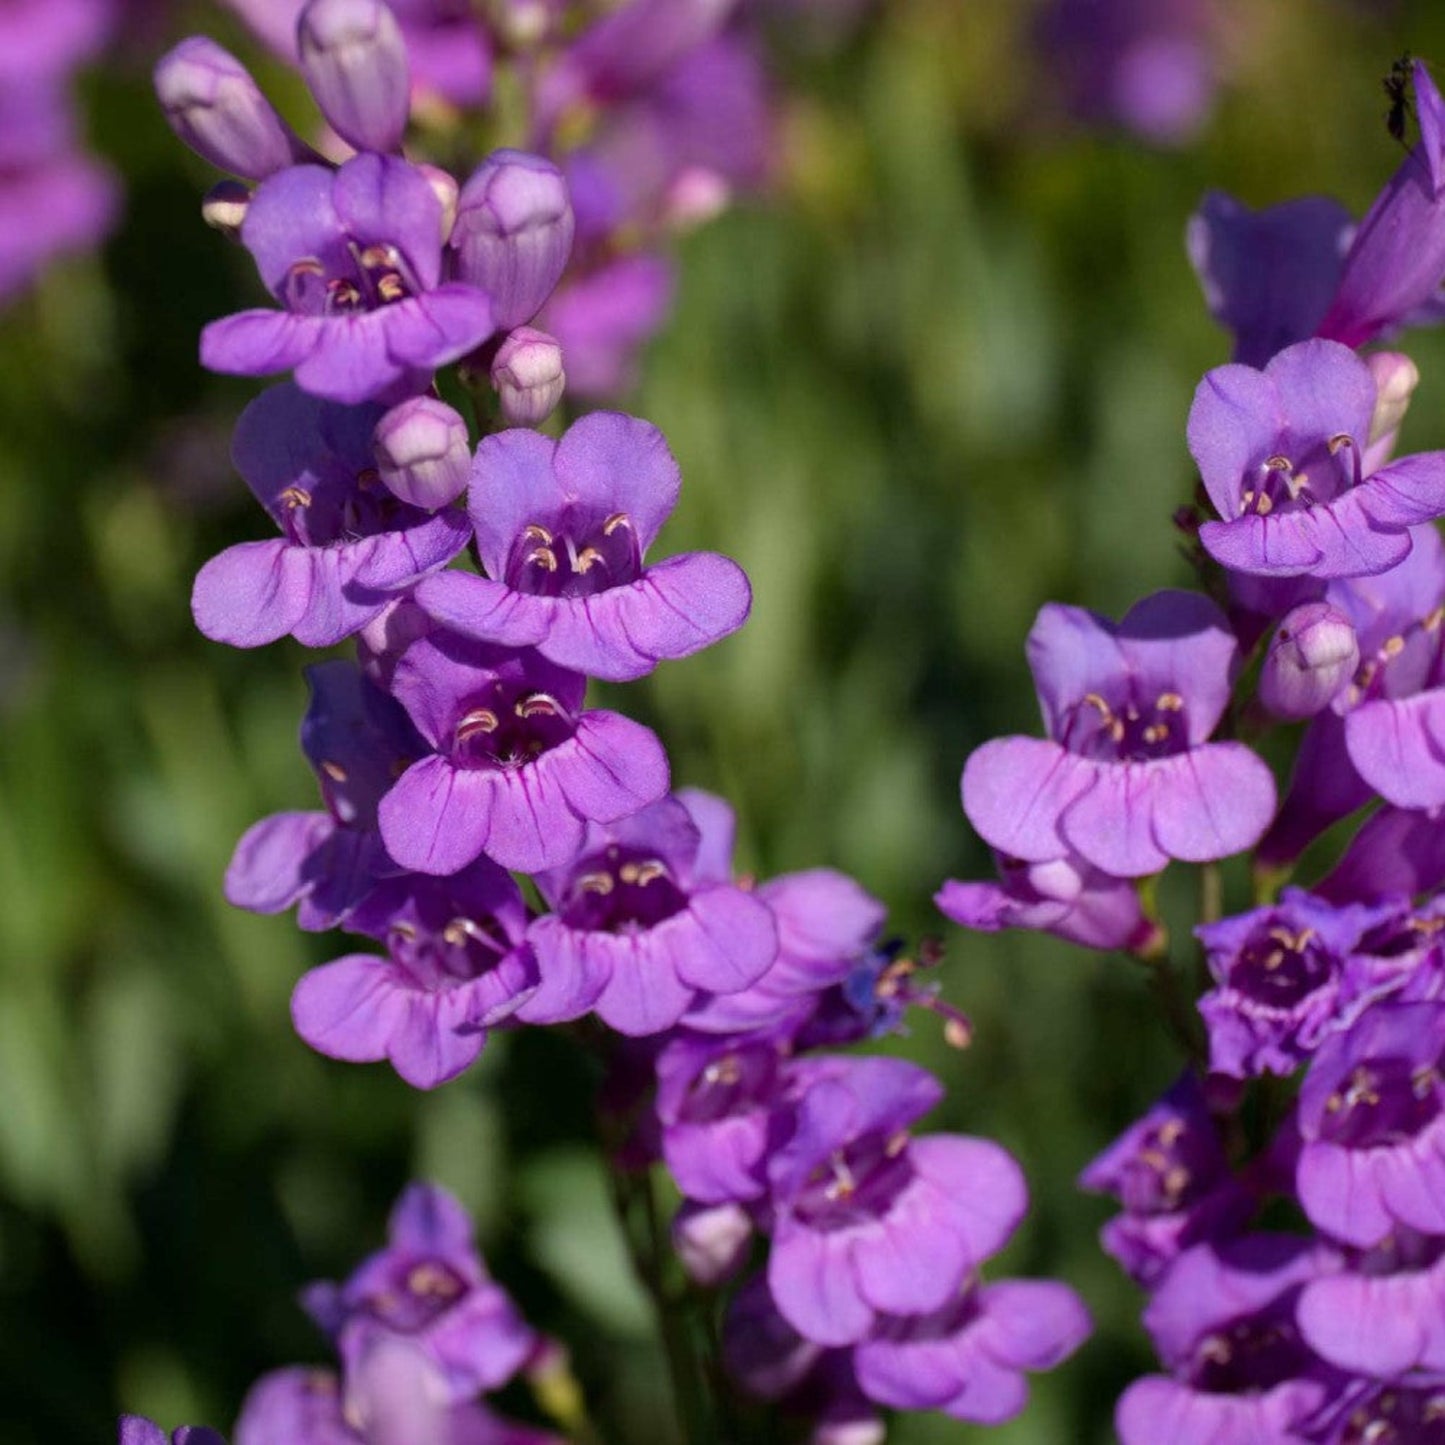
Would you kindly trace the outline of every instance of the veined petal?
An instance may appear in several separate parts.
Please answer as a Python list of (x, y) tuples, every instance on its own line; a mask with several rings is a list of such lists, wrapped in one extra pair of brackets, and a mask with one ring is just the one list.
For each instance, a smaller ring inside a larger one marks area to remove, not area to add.
[(192, 611), (198, 629), (209, 639), (242, 647), (262, 646), (290, 633), (305, 616), (313, 595), (313, 565), (308, 550), (278, 539), (237, 544), (208, 561), (197, 574), (192, 593)]
[(511, 647), (533, 646), (547, 636), (557, 604), (554, 599), (519, 593), (497, 581), (459, 571), (446, 571), (423, 581), (414, 592), (414, 599), (433, 619), (466, 636)]
[(326, 321), (319, 317), (299, 316), (281, 310), (251, 309), (209, 323), (202, 331), (200, 341), (200, 362), (208, 370), (231, 375), (262, 376), (291, 370), (306, 361), (319, 345)]
[(1388, 802), (1405, 809), (1431, 808), (1445, 803), (1445, 701), (1445, 689), (1437, 688), (1400, 700), (1378, 699), (1353, 710), (1344, 720), (1345, 739), (1351, 761), (1363, 779)]
[(292, 1018), (299, 1036), (313, 1048), (331, 1058), (352, 1062), (374, 1062), (386, 1058), (391, 1040), (401, 1026), (407, 1009), (407, 993), (389, 959), (373, 954), (352, 954), (307, 972), (297, 983), (291, 1001)]
[(458, 871), (484, 851), (492, 828), (492, 812), (498, 789), (497, 774), (488, 769), (464, 770), (435, 753), (411, 765), (380, 801), (377, 820), (388, 854), (404, 868), (433, 875), (448, 875)]
[(1158, 772), (1152, 795), (1154, 839), (1170, 857), (1189, 862), (1211, 862), (1251, 848), (1260, 840), (1274, 816), (1277, 798), (1273, 775), (1267, 765), (1243, 744), (1233, 742), (1208, 743), (1179, 755), (1150, 765)]
[(988, 741), (969, 756), (962, 777), (962, 801), (965, 814), (983, 838), (1000, 852), (1029, 861), (1045, 861), (1067, 855), (1071, 850), (1059, 830), (1060, 815), (1094, 786), (1103, 769), (1067, 751), (1053, 741), (1014, 736)]

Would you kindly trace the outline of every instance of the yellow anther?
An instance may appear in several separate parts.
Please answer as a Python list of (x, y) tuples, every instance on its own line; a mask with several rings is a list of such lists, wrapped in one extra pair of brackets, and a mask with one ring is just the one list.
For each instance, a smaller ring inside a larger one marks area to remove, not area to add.
[(632, 881), (638, 886), (644, 886), (660, 878), (668, 877), (668, 871), (665, 865), (659, 860), (654, 860), (645, 861), (634, 866), (635, 877)]
[(458, 741), (465, 741), (476, 736), (490, 734), (497, 729), (499, 722), (497, 714), (488, 708), (476, 708), (465, 714), (457, 723), (455, 733)]
[(347, 781), (348, 774), (344, 767), (332, 761), (326, 760), (321, 763), (322, 771), (331, 779), (339, 784)]
[(449, 922), (443, 930), (442, 937), (447, 944), (453, 947), (459, 947), (469, 941), (489, 942), (486, 932), (476, 922), (464, 917), (456, 917)]
[(1396, 635), (1387, 639), (1380, 648), (1381, 655), (1387, 661), (1399, 655), (1405, 648), (1405, 640), (1402, 636)]
[(1264, 470), (1288, 473), (1293, 472), (1293, 466), (1290, 460), (1281, 454), (1276, 454), (1267, 459), (1263, 464)]
[(886, 1141), (885, 1150), (886, 1157), (895, 1158), (905, 1150), (909, 1142), (909, 1133), (905, 1130), (899, 1130)]
[(602, 530), (604, 536), (609, 537), (619, 528), (633, 529), (629, 515), (623, 512), (619, 512), (611, 515), (605, 520)]
[(427, 1296), (446, 1299), (456, 1297), (462, 1290), (461, 1283), (450, 1272), (430, 1263), (421, 1263), (408, 1272), (406, 1283), (408, 1291), (414, 1295)]
[(539, 524), (533, 523), (527, 525), (523, 530), (522, 536), (527, 539), (548, 546), (553, 542), (553, 537), (549, 530)]
[(558, 560), (549, 546), (539, 546), (527, 554), (525, 561), (530, 564), (539, 565), (549, 572), (555, 572), (558, 567)]
[(392, 247), (384, 243), (374, 243), (361, 250), (358, 258), (361, 264), (368, 268), (372, 268), (394, 264), (395, 258), (395, 253)]
[(614, 887), (614, 880), (611, 873), (603, 871), (582, 875), (577, 881), (575, 886), (581, 893), (594, 893), (600, 896), (606, 896), (612, 892)]
[(417, 930), (412, 924), (404, 920), (398, 920), (391, 925), (390, 932), (404, 941), (414, 941), (417, 935)]
[(1426, 631), (1434, 631), (1439, 629), (1443, 620), (1445, 620), (1445, 606), (1432, 611), (1423, 619), (1422, 626)]
[(1266, 516), (1273, 510), (1273, 502), (1271, 497), (1266, 493), (1261, 492), (1256, 499), (1255, 508), (1256, 513), (1261, 516)]
[(579, 573), (585, 573), (594, 565), (603, 561), (602, 555), (597, 549), (588, 546), (575, 556), (574, 568)]
[(1176, 692), (1167, 692), (1160, 695), (1156, 702), (1156, 708), (1162, 711), (1176, 712), (1184, 710), (1184, 698)]
[(377, 281), (376, 286), (378, 295), (384, 303), (392, 303), (405, 298), (408, 293), (405, 285), (400, 276), (393, 272), (388, 272)]
[(1169, 727), (1163, 723), (1157, 723), (1146, 728), (1143, 733), (1144, 742), (1154, 744), (1164, 741), (1169, 735)]
[(313, 498), (310, 492), (298, 486), (292, 485), (284, 489), (280, 494), (278, 499), (287, 507), (293, 509), (298, 507), (305, 508), (312, 505)]
[(1343, 449), (1354, 445), (1353, 438), (1346, 434), (1340, 433), (1331, 437), (1327, 444), (1330, 455), (1336, 455)]

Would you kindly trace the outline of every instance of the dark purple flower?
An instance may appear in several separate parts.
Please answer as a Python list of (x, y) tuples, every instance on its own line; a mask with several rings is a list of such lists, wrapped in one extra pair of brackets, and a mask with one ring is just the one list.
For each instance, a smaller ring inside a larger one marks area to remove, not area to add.
[(1042, 13), (1038, 35), (1068, 108), (1080, 118), (1123, 125), (1152, 143), (1182, 145), (1200, 128), (1209, 113), (1217, 81), (1213, 35), (1216, 19), (1208, 0), (1053, 0)]
[(863, 1394), (880, 1404), (906, 1410), (938, 1409), (958, 1419), (984, 1424), (999, 1424), (1019, 1414), (1028, 1400), (1024, 1372), (1051, 1369), (1072, 1353), (1091, 1333), (1092, 1323), (1083, 1303), (1069, 1287), (1053, 1282), (1012, 1280), (974, 1286), (932, 1313), (916, 1317), (885, 1316), (853, 1352), (854, 1369)]
[(1445, 1445), (1445, 1378), (1438, 1376), (1374, 1383), (1355, 1391), (1347, 1401), (1332, 1429), (1318, 1438), (1322, 1445)]
[(1210, 1032), (1210, 1069), (1239, 1079), (1267, 1072), (1287, 1076), (1310, 1057), (1328, 1035), (1346, 1029), (1363, 1008), (1391, 986), (1351, 960), (1369, 932), (1396, 913), (1395, 906), (1331, 905), (1300, 889), (1286, 889), (1279, 903), (1196, 928), (1217, 986), (1202, 997), (1198, 1005)]
[(953, 921), (974, 931), (991, 932), (1013, 928), (1043, 931), (1090, 948), (1146, 951), (1159, 936), (1159, 927), (1145, 916), (1134, 883), (1107, 875), (1077, 856), (1030, 863), (994, 854), (1001, 880), (997, 883), (948, 880), (934, 898), (936, 906)]
[(929, 1314), (954, 1297), (972, 1270), (1004, 1244), (1026, 1211), (1026, 1193), (1018, 1166), (1004, 1150), (990, 1141), (950, 1135), (909, 1138), (908, 1127), (941, 1098), (941, 1086), (928, 1072), (898, 1059), (837, 1057), (799, 1063), (797, 1128), (786, 1144), (771, 1154), (767, 1168), (775, 1222), (767, 1279), (778, 1309), (793, 1327), (815, 1343), (838, 1346), (855, 1343), (872, 1333), (880, 1316)]
[(589, 821), (612, 822), (658, 800), (668, 789), (668, 763), (660, 743), (652, 732), (624, 716), (604, 711), (581, 711), (586, 679), (557, 667), (533, 651), (515, 651), (438, 631), (413, 642), (396, 664), (390, 687), (434, 752), (409, 767), (381, 801), (377, 814), (387, 851), (403, 867), (430, 874), (448, 874), (484, 854), (504, 867), (531, 873), (559, 866), (577, 856)]
[(461, 188), (449, 243), (459, 279), (479, 288), (491, 298), (497, 330), (509, 331), (530, 321), (547, 301), (568, 263), (576, 225), (566, 182), (559, 168), (547, 158), (514, 150), (499, 150), (488, 156)]
[(1298, 1302), (1297, 1319), (1304, 1338), (1317, 1353), (1337, 1367), (1378, 1379), (1392, 1379), (1418, 1369), (1445, 1374), (1445, 1237), (1431, 1237), (1400, 1227), (1371, 1249), (1347, 1252), (1343, 1270), (1307, 1283)]
[(289, 633), (311, 648), (330, 646), (359, 630), (380, 613), (392, 596), (430, 571), (442, 567), (467, 545), (469, 528), (453, 511), (433, 514), (400, 501), (380, 482), (371, 434), (381, 416), (380, 407), (346, 407), (318, 399), (287, 383), (267, 389), (249, 404), (238, 421), (232, 448), (235, 465), (283, 535), (278, 539), (237, 544), (212, 559), (200, 570), (193, 589), (192, 608), (198, 628), (209, 638), (239, 646), (261, 646)]
[(481, 1052), (488, 1029), (513, 1015), (537, 991), (537, 963), (526, 941), (528, 910), (511, 876), (483, 858), (444, 880), (414, 875), (382, 882), (347, 916), (346, 929), (383, 940), (388, 954), (354, 953), (307, 972), (296, 985), (290, 1008), (297, 1032), (311, 1047), (332, 1058), (353, 1062), (390, 1061), (403, 1080), (419, 1088), (433, 1088), (463, 1072)]
[(1316, 1227), (1352, 1245), (1368, 1249), (1401, 1225), (1429, 1234), (1445, 1233), (1445, 1002), (1386, 1002), (1368, 1009), (1347, 1032), (1329, 1037), (1317, 1052), (1300, 1092), (1300, 1131), (1303, 1144), (1296, 1181), (1301, 1205)]
[(1226, 193), (1210, 190), (1188, 223), (1187, 248), (1212, 316), (1235, 337), (1233, 361), (1262, 368), (1280, 349), (1313, 336), (1335, 296), (1353, 220), (1341, 204), (1323, 196), (1301, 197), (1256, 212)]
[(472, 638), (513, 647), (532, 646), (557, 665), (609, 680), (628, 680), (650, 673), (660, 659), (687, 656), (736, 630), (747, 619), (751, 598), (746, 576), (734, 561), (715, 553), (687, 553), (646, 568), (642, 560), (676, 503), (680, 472), (661, 432), (643, 420), (601, 411), (576, 421), (558, 443), (531, 431), (511, 430), (485, 438), (478, 449), (469, 494), (469, 510), (486, 578), (455, 572), (433, 579), (416, 592), (418, 603), (444, 624)]
[(556, 990), (568, 1000), (590, 991), (596, 998), (595, 1011), (610, 1026), (630, 1035), (650, 1035), (675, 1024), (702, 993), (726, 994), (748, 989), (769, 966), (777, 953), (777, 929), (767, 904), (728, 881), (699, 877), (695, 872), (700, 844), (699, 831), (681, 800), (666, 798), (608, 825), (590, 823), (576, 855), (566, 866), (539, 874), (535, 882), (553, 911), (534, 922), (529, 934), (544, 980), (538, 1006)]
[(1201, 1244), (1177, 1259), (1145, 1310), (1144, 1321), (1171, 1376), (1147, 1376), (1131, 1385), (1119, 1402), (1115, 1422), (1122, 1445), (1303, 1445), (1310, 1429), (1341, 1383), (1305, 1344), (1293, 1316), (1301, 1287), (1335, 1267), (1334, 1253), (1308, 1240), (1290, 1236), (1257, 1234), (1220, 1244)]
[(1412, 315), (1436, 298), (1445, 273), (1445, 106), (1423, 63), (1415, 61), (1412, 72), (1420, 138), (1356, 229), (1345, 261), (1342, 278), (1331, 307), (1318, 328), (1318, 334), (1357, 348), (1409, 321)]
[(366, 678), (355, 664), (335, 659), (306, 668), (311, 697), (301, 728), (301, 745), (318, 778), (326, 811), (278, 813), (255, 824), (239, 841), (225, 877), (225, 895), (233, 905), (262, 913), (277, 913), (299, 902), (298, 924), (316, 932), (335, 927), (380, 880), (399, 871), (383, 849), (377, 825), (377, 805), (398, 773), (428, 750), (400, 705)]
[(158, 60), (153, 75), (156, 94), (171, 128), (183, 143), (217, 168), (256, 182), (295, 164), (314, 159), (314, 152), (297, 138), (262, 93), (247, 68), (222, 47), (205, 36), (192, 36), (182, 41)]
[(442, 1374), (447, 1394), (453, 1402), (500, 1387), (516, 1373), (537, 1346), (537, 1336), (521, 1318), (505, 1291), (490, 1279), (476, 1250), (471, 1220), (456, 1199), (438, 1186), (414, 1182), (403, 1192), (390, 1214), (387, 1247), (366, 1259), (344, 1283), (317, 1282), (306, 1289), (302, 1302), (320, 1327), (335, 1340), (349, 1375), (379, 1342), (399, 1338), (423, 1354)]
[(1115, 1196), (1123, 1212), (1103, 1226), (1102, 1246), (1141, 1286), (1154, 1286), (1181, 1252), (1203, 1241), (1237, 1235), (1255, 1211), (1256, 1201), (1232, 1174), (1220, 1135), (1196, 1076), (1186, 1072), (1155, 1105), (1085, 1169), (1079, 1181), (1082, 1188)]
[(1261, 370), (1235, 363), (1209, 372), (1197, 389), (1188, 424), (1189, 447), (1220, 520), (1203, 523), (1198, 535), (1207, 552), (1230, 569), (1269, 576), (1347, 577), (1382, 573), (1403, 559), (1411, 548), (1410, 528), (1445, 514), (1445, 453), (1425, 453), (1399, 460), (1366, 475), (1363, 456), (1370, 439), (1379, 389), (1369, 366), (1348, 348), (1332, 341), (1310, 340), (1284, 349)]
[(249, 310), (209, 324), (201, 335), (201, 361), (210, 369), (231, 374), (262, 375), (294, 369), (297, 386), (315, 395), (350, 404), (424, 389), (437, 367), (468, 354), (495, 329), (487, 294), (464, 282), (442, 282), (443, 205), (426, 174), (396, 157), (363, 152), (332, 172), (320, 166), (296, 166), (272, 175), (257, 188), (242, 225), (241, 237), (282, 310)]
[(1317, 895), (1334, 902), (1361, 901), (1370, 902), (1394, 896), (1414, 896), (1434, 889), (1445, 882), (1445, 816), (1440, 809), (1413, 811), (1384, 806), (1366, 821), (1334, 868), (1314, 889)]
[(397, 19), (384, 0), (308, 0), (297, 17), (296, 44), (304, 77), (328, 122), (341, 137), (358, 150), (385, 152), (399, 149), (411, 108), (407, 51)]
[(146, 1418), (133, 1415), (125, 1415), (120, 1418), (118, 1431), (119, 1445), (226, 1445), (218, 1433), (206, 1427), (180, 1427), (169, 1436), (162, 1428)]
[(664, 322), (672, 306), (674, 275), (670, 263), (656, 254), (636, 254), (619, 257), (562, 283), (538, 319), (538, 324), (561, 344), (570, 393), (580, 398), (605, 401), (619, 397), (636, 385), (639, 351)]
[(1052, 604), (1043, 607), (1029, 636), (1028, 654), (1050, 738), (1012, 737), (987, 742), (969, 757), (961, 780), (964, 811), (985, 840), (1002, 853), (1027, 862), (1048, 862), (1075, 854), (1114, 877), (1131, 878), (1158, 872), (1173, 858), (1196, 862), (1221, 858), (1254, 845), (1274, 812), (1274, 780), (1264, 763), (1240, 743), (1207, 743), (1227, 704), (1238, 648), (1221, 612), (1204, 596), (1166, 590), (1135, 605), (1118, 625), (1083, 609)]

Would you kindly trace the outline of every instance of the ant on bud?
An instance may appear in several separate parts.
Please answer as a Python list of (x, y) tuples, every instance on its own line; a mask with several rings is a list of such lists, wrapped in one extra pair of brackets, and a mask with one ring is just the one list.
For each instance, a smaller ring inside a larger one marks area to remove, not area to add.
[(1401, 145), (1405, 144), (1405, 126), (1414, 108), (1409, 94), (1411, 82), (1411, 54), (1406, 52), (1392, 63), (1389, 73), (1382, 81), (1382, 86), (1391, 104), (1386, 115), (1386, 126), (1390, 135)]

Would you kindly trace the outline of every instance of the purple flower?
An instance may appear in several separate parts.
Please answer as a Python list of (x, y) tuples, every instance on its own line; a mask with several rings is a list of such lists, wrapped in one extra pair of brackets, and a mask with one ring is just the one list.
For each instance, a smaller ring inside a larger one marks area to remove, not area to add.
[(1356, 673), (1360, 659), (1358, 639), (1348, 617), (1325, 601), (1301, 603), (1284, 616), (1270, 643), (1258, 682), (1259, 701), (1274, 717), (1296, 721), (1315, 715), (1331, 704)]
[(307, 0), (297, 19), (296, 41), (303, 74), (327, 121), (341, 137), (359, 150), (388, 151), (398, 149), (406, 129), (410, 106), (407, 51), (397, 19), (384, 0)]
[(796, 1094), (787, 1064), (787, 1038), (773, 1035), (711, 1036), (680, 1031), (669, 1040), (658, 1055), (656, 1111), (660, 1122), (663, 1158), (685, 1198), (710, 1205), (759, 1199), (767, 1192), (767, 1159), (791, 1131)]
[(1328, 1038), (1316, 1054), (1300, 1092), (1300, 1131), (1303, 1143), (1296, 1180), (1301, 1205), (1316, 1227), (1356, 1247), (1371, 1248), (1401, 1225), (1429, 1234), (1445, 1233), (1445, 1002), (1385, 1002), (1368, 1009), (1348, 1031)]
[(608, 400), (623, 395), (636, 384), (639, 351), (664, 322), (671, 308), (674, 285), (673, 268), (661, 257), (649, 254), (621, 256), (564, 282), (539, 317), (537, 324), (561, 344), (570, 393), (583, 399)]
[(1086, 1168), (1078, 1181), (1083, 1189), (1111, 1194), (1118, 1199), (1124, 1212), (1103, 1226), (1102, 1246), (1141, 1286), (1152, 1287), (1184, 1250), (1204, 1241), (1238, 1234), (1254, 1212), (1257, 1202), (1233, 1176), (1218, 1129), (1196, 1077), (1186, 1072), (1154, 1106)]
[(702, 993), (727, 994), (749, 988), (771, 964), (777, 952), (777, 928), (765, 902), (729, 882), (696, 875), (700, 833), (681, 800), (665, 798), (617, 822), (588, 825), (576, 857), (564, 867), (539, 874), (536, 885), (554, 912), (537, 920), (528, 932), (545, 982), (538, 1006), (556, 990), (569, 1000), (590, 992), (597, 1014), (611, 1026), (628, 1035), (650, 1035), (675, 1024)]
[(1306, 1445), (1307, 1433), (1340, 1383), (1309, 1349), (1293, 1319), (1300, 1288), (1334, 1267), (1334, 1254), (1305, 1239), (1259, 1233), (1222, 1244), (1201, 1244), (1178, 1258), (1145, 1311), (1145, 1323), (1171, 1376), (1147, 1376), (1131, 1385), (1119, 1402), (1115, 1422), (1122, 1445)]
[(1159, 936), (1159, 927), (1144, 915), (1134, 883), (1107, 875), (1077, 856), (1030, 863), (994, 854), (1001, 880), (997, 883), (948, 880), (933, 900), (942, 913), (963, 927), (986, 933), (1012, 928), (1045, 931), (1089, 948), (1146, 951)]
[(1445, 453), (1427, 453), (1403, 459), (1366, 475), (1363, 466), (1378, 394), (1372, 369), (1348, 348), (1332, 341), (1310, 340), (1280, 351), (1262, 371), (1236, 363), (1210, 371), (1197, 389), (1188, 424), (1189, 445), (1210, 498), (1222, 520), (1204, 523), (1198, 535), (1206, 550), (1229, 569), (1275, 577), (1305, 575), (1328, 578), (1378, 574), (1398, 563), (1411, 550), (1410, 528), (1445, 514)]
[(1330, 1432), (1319, 1437), (1323, 1445), (1445, 1445), (1445, 1380), (1438, 1376), (1372, 1383), (1350, 1395)]
[(120, 1418), (118, 1431), (119, 1445), (226, 1445), (218, 1433), (206, 1427), (180, 1427), (169, 1436), (162, 1428), (146, 1418), (133, 1415), (125, 1415)]
[(1210, 1032), (1210, 1069), (1239, 1079), (1267, 1072), (1287, 1076), (1309, 1057), (1327, 1036), (1347, 1028), (1360, 1011), (1389, 986), (1350, 958), (1371, 930), (1396, 913), (1395, 907), (1333, 906), (1300, 889), (1286, 889), (1281, 902), (1195, 929), (1217, 986), (1204, 995), (1198, 1005)]
[(511, 1423), (475, 1402), (448, 1405), (432, 1396), (433, 1378), (424, 1366), (406, 1369), (402, 1348), (392, 1345), (366, 1376), (363, 1390), (348, 1388), (344, 1397), (340, 1380), (332, 1372), (305, 1367), (283, 1368), (262, 1376), (246, 1395), (234, 1437), (235, 1445), (401, 1445), (409, 1441), (443, 1442), (447, 1445), (563, 1445), (560, 1436)]
[(298, 923), (306, 930), (320, 931), (335, 927), (381, 879), (399, 871), (383, 849), (377, 827), (377, 805), (398, 773), (428, 750), (400, 705), (368, 680), (355, 664), (335, 659), (305, 669), (312, 696), (301, 728), (301, 746), (316, 773), (326, 811), (280, 813), (259, 821), (239, 841), (225, 877), (225, 895), (233, 905), (262, 913), (277, 913), (299, 902)]
[(1445, 106), (1424, 65), (1417, 60), (1412, 71), (1420, 138), (1356, 229), (1333, 302), (1317, 333), (1352, 347), (1359, 347), (1404, 323), (1435, 299), (1445, 272)]
[(390, 1213), (387, 1247), (365, 1260), (343, 1284), (320, 1282), (307, 1287), (302, 1302), (320, 1327), (336, 1341), (348, 1374), (363, 1362), (378, 1342), (399, 1338), (424, 1355), (441, 1373), (450, 1399), (457, 1402), (479, 1392), (497, 1389), (513, 1376), (536, 1348), (537, 1336), (519, 1316), (509, 1297), (488, 1275), (474, 1245), (472, 1222), (456, 1199), (438, 1186), (415, 1182), (405, 1190)]
[(556, 867), (574, 858), (583, 844), (587, 821), (613, 822), (659, 799), (668, 789), (668, 763), (654, 733), (620, 714), (581, 710), (586, 679), (552, 664), (535, 652), (507, 649), (439, 632), (414, 641), (395, 666), (391, 688), (433, 751), (404, 772), (378, 806), (380, 829), (388, 852), (403, 867), (428, 874), (451, 874), (483, 853), (505, 867), (529, 873)]
[(1418, 1369), (1445, 1374), (1445, 1238), (1428, 1236), (1400, 1227), (1371, 1249), (1347, 1252), (1344, 1270), (1307, 1283), (1300, 1297), (1296, 1316), (1304, 1338), (1317, 1353), (1339, 1368), (1380, 1379), (1391, 1379)]
[(1029, 658), (1050, 738), (1009, 737), (988, 742), (970, 755), (961, 780), (964, 811), (985, 840), (1001, 852), (1026, 862), (1048, 862), (1076, 854), (1114, 878), (1131, 878), (1158, 872), (1173, 858), (1195, 862), (1218, 859), (1249, 847), (1259, 839), (1275, 808), (1274, 782), (1268, 768), (1238, 742), (1207, 743), (1227, 704), (1238, 648), (1219, 609), (1201, 595), (1166, 590), (1137, 603), (1118, 625), (1085, 610), (1051, 603), (1042, 608), (1028, 639)]
[(352, 403), (424, 390), (437, 367), (461, 358), (487, 338), (495, 328), (487, 294), (463, 282), (442, 282), (442, 204), (425, 173), (397, 158), (363, 152), (333, 172), (318, 166), (295, 166), (272, 175), (257, 188), (242, 224), (241, 237), (282, 310), (248, 310), (209, 324), (201, 335), (201, 361), (211, 370), (240, 375), (262, 375), (294, 369), (297, 386), (317, 396)]
[(488, 156), (462, 187), (449, 245), (455, 255), (457, 276), (491, 296), (497, 329), (509, 331), (531, 320), (550, 296), (568, 263), (576, 224), (566, 182), (557, 166), (546, 158), (514, 150), (499, 150)]
[(1445, 879), (1445, 818), (1439, 809), (1412, 811), (1385, 805), (1366, 821), (1331, 872), (1314, 889), (1317, 895), (1332, 902), (1373, 901), (1396, 896), (1413, 896), (1437, 888)]
[(402, 502), (380, 483), (371, 435), (382, 413), (379, 407), (345, 407), (313, 397), (285, 383), (268, 389), (249, 404), (238, 421), (232, 448), (235, 465), (283, 535), (279, 539), (238, 544), (211, 559), (198, 573), (191, 600), (197, 627), (211, 639), (246, 647), (263, 645), (289, 633), (309, 647), (328, 647), (359, 630), (379, 614), (391, 597), (428, 572), (443, 566), (466, 546), (469, 528), (453, 511), (433, 514)]
[(61, 155), (18, 171), (0, 171), (0, 305), (32, 284), (38, 273), (59, 255), (88, 250), (98, 245), (111, 228), (119, 210), (119, 190), (112, 172), (85, 156)]
[(907, 1127), (941, 1098), (942, 1088), (928, 1072), (898, 1059), (841, 1057), (800, 1063), (799, 1097), (796, 1131), (768, 1162), (770, 1196), (776, 1217), (767, 1278), (779, 1311), (803, 1336), (819, 1344), (839, 1346), (858, 1342), (873, 1332), (880, 1316), (929, 1314), (953, 1299), (973, 1268), (1004, 1245), (1026, 1210), (1026, 1193), (1018, 1166), (1002, 1148), (986, 1140), (947, 1135), (910, 1139)]
[(454, 1078), (475, 1060), (486, 1041), (486, 1030), (516, 1013), (538, 988), (537, 964), (526, 942), (528, 911), (516, 885), (506, 873), (482, 858), (444, 880), (414, 875), (381, 883), (346, 919), (347, 930), (383, 940), (388, 954), (354, 953), (307, 972), (296, 985), (290, 1009), (298, 1033), (309, 1045), (331, 1058), (354, 1062), (390, 1061), (406, 1083), (429, 1089)]
[(1353, 222), (1346, 208), (1324, 196), (1301, 197), (1256, 212), (1226, 193), (1210, 190), (1187, 225), (1188, 252), (1213, 318), (1235, 335), (1234, 362), (1262, 368), (1280, 350), (1315, 334), (1335, 295)]
[(471, 466), (471, 450), (466, 423), (459, 413), (437, 398), (425, 395), (410, 398), (386, 412), (377, 424), (372, 437), (380, 478), (394, 495), (403, 502), (430, 511), (448, 506), (465, 489)]
[(985, 1424), (999, 1424), (1019, 1414), (1028, 1400), (1024, 1371), (1049, 1370), (1069, 1355), (1089, 1336), (1092, 1326), (1087, 1310), (1073, 1290), (1054, 1282), (1013, 1280), (975, 1286), (925, 1317), (882, 1316), (873, 1333), (854, 1348), (853, 1365), (863, 1393), (876, 1402), (897, 1409), (938, 1409), (958, 1419)]
[(451, 572), (417, 589), (417, 601), (438, 620), (467, 636), (512, 647), (533, 646), (556, 665), (610, 680), (628, 680), (650, 673), (660, 659), (687, 656), (737, 629), (746, 620), (751, 600), (747, 579), (736, 563), (716, 553), (688, 553), (647, 568), (642, 560), (676, 503), (681, 478), (676, 463), (658, 429), (635, 418), (604, 412), (582, 418), (557, 442), (523, 429), (486, 437), (478, 448), (469, 494), (469, 510), (486, 578)]
[(497, 394), (502, 415), (509, 426), (536, 426), (545, 420), (561, 400), (566, 384), (561, 347), (555, 339), (532, 327), (519, 327), (509, 333), (498, 349), (491, 366), (490, 379)]

